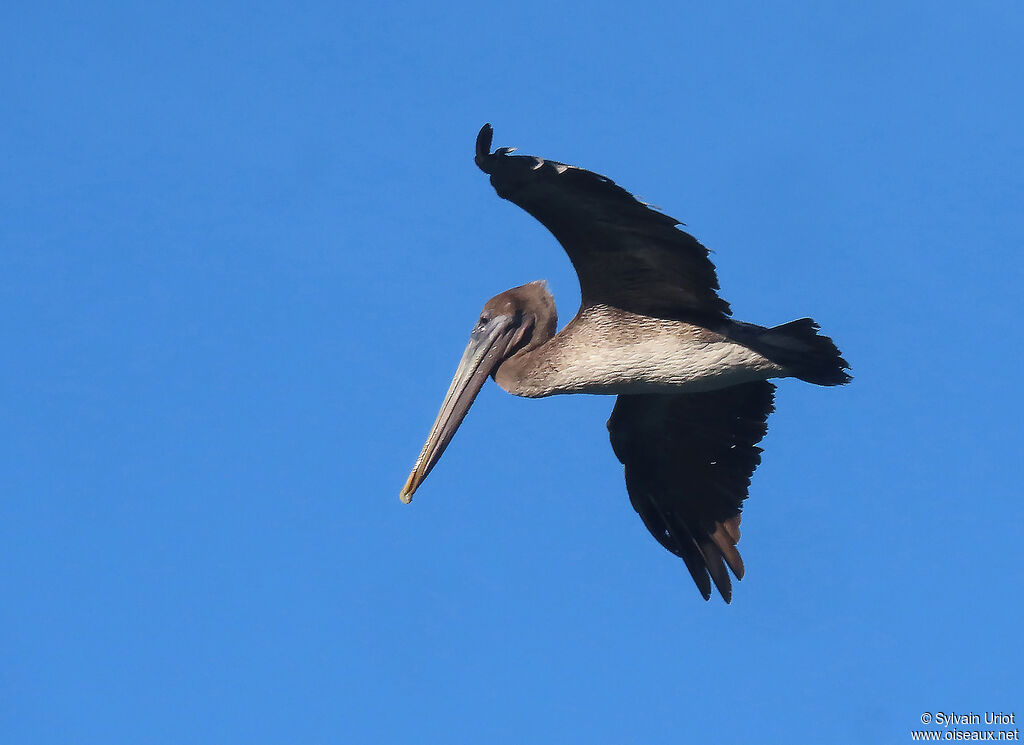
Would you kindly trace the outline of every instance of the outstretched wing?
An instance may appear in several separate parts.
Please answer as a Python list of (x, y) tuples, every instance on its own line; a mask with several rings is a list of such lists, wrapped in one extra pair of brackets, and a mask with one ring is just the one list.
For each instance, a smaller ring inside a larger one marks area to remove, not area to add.
[(712, 580), (727, 603), (731, 600), (731, 584), (726, 565), (741, 580), (745, 569), (737, 549), (742, 502), (746, 498), (751, 476), (760, 461), (761, 448), (756, 446), (767, 430), (766, 419), (773, 410), (774, 385), (764, 380), (708, 392), (689, 394), (619, 395), (608, 424), (612, 446), (618, 459), (624, 464), (626, 485), (632, 504), (651, 533), (666, 549), (683, 559), (705, 600), (710, 598)]
[(490, 152), (493, 130), (488, 123), (480, 130), (476, 145), (476, 164), (487, 174), (498, 195), (522, 207), (551, 231), (567, 252), (580, 280), (583, 307), (600, 303), (641, 314), (667, 318), (713, 322), (731, 314), (729, 305), (717, 295), (719, 284), (708, 250), (689, 234), (676, 227), (681, 222), (651, 208), (604, 176), (576, 167), (531, 156), (511, 156), (512, 147)]

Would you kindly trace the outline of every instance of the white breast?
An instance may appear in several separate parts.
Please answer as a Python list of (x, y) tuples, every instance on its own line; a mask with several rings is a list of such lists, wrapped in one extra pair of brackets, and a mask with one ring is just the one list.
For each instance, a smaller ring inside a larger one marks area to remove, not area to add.
[(526, 396), (544, 396), (559, 393), (598, 393), (602, 394), (704, 391), (777, 376), (783, 371), (779, 366), (752, 350), (717, 334), (680, 322), (630, 314), (600, 306), (594, 306), (587, 309), (549, 342), (531, 353), (531, 364), (524, 366), (518, 380), (496, 379), (508, 392)]

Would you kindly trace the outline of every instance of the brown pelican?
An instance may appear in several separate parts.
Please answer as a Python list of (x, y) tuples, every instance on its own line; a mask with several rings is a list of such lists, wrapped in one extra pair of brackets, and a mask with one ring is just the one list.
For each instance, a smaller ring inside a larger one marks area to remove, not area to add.
[(475, 163), (487, 174), (498, 195), (520, 206), (547, 227), (567, 252), (580, 280), (582, 303), (577, 315), (558, 333), (555, 303), (543, 280), (501, 292), (485, 304), (432, 429), (400, 496), (406, 503), (438, 461), (489, 375), (507, 392), (528, 398), (571, 393), (618, 395), (608, 425), (613, 452), (624, 465), (626, 485), (632, 504), (648, 529), (664, 547), (683, 560), (705, 600), (710, 598), (712, 580), (726, 602), (731, 601), (731, 583), (726, 566), (741, 580), (745, 568), (738, 552), (740, 514), (773, 405), (774, 385), (767, 379), (790, 377), (825, 386), (847, 384), (849, 367), (830, 338), (818, 334), (818, 325), (808, 317), (770, 328), (731, 320), (729, 305), (717, 295), (719, 284), (706, 248), (677, 226), (682, 223), (647, 206), (606, 177), (577, 167), (532, 156), (512, 156), (513, 147), (490, 151), (493, 131), (488, 123), (477, 136)]

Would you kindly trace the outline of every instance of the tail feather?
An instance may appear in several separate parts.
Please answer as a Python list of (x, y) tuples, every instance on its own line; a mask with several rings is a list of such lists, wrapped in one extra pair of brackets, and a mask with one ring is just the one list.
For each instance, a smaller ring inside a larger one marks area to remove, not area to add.
[(851, 368), (830, 337), (819, 334), (819, 325), (810, 318), (803, 318), (766, 329), (757, 338), (757, 351), (786, 368), (791, 375), (807, 382), (825, 386), (841, 385), (850, 382), (852, 376), (845, 371)]

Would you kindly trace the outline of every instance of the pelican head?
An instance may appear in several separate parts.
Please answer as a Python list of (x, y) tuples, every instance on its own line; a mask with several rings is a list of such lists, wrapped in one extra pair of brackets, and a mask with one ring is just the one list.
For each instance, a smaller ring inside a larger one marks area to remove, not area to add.
[(489, 375), (493, 377), (502, 364), (543, 344), (554, 336), (557, 320), (554, 301), (544, 281), (535, 281), (506, 291), (490, 299), (483, 308), (425, 444), (400, 494), (401, 501), (409, 504), (413, 494), (438, 461), (460, 425)]

